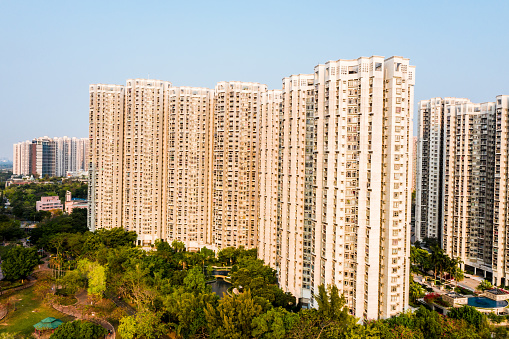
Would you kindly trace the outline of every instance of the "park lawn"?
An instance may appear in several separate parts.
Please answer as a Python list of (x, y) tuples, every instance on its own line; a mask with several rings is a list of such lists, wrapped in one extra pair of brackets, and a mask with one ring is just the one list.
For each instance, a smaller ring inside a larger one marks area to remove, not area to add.
[[(34, 292), (32, 287), (23, 290), (12, 295), (16, 300), (16, 310), (9, 312), (7, 316), (4, 319), (0, 321), (0, 333), (6, 332), (13, 333), (17, 333), (24, 336), (27, 336), (34, 332), (34, 324), (48, 317), (53, 317), (61, 320), (65, 322), (74, 320), (74, 318), (57, 311), (50, 306), (43, 303)], [(3, 303), (7, 302), (7, 298), (3, 296), (0, 300)]]

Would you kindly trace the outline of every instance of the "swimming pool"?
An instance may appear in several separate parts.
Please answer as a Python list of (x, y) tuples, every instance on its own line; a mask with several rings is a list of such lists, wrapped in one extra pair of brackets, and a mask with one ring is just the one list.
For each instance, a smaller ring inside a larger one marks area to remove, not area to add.
[(471, 297), (469, 298), (468, 299), (468, 305), (471, 306), (483, 308), (497, 308), (506, 307), (509, 303), (506, 301), (497, 301), (484, 297)]

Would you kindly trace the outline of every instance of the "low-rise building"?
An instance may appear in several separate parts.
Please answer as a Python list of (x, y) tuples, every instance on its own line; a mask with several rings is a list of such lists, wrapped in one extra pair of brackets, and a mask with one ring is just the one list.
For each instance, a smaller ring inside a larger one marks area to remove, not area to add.
[(468, 298), (465, 296), (456, 292), (452, 292), (442, 295), (442, 299), (453, 307), (461, 305), (466, 305), (468, 302)]
[(59, 210), (63, 210), (63, 206), (58, 196), (50, 196), (46, 197), (41, 197), (41, 200), (36, 202), (36, 211), (46, 211)]
[(490, 299), (497, 301), (500, 301), (509, 299), (509, 293), (508, 291), (497, 288), (493, 288), (495, 289), (486, 290), (485, 292), (485, 296)]
[(72, 198), (72, 193), (69, 191), (66, 192), (65, 211), (67, 214), (71, 214), (74, 208), (83, 208), (88, 210), (88, 200), (84, 199), (76, 198)]

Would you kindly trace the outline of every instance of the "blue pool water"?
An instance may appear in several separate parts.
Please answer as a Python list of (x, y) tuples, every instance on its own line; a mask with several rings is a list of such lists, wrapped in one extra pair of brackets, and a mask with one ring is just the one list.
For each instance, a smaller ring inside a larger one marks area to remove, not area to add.
[(509, 303), (506, 301), (495, 301), (491, 299), (484, 297), (472, 297), (468, 298), (468, 305), (471, 306), (483, 308), (495, 308), (506, 307)]

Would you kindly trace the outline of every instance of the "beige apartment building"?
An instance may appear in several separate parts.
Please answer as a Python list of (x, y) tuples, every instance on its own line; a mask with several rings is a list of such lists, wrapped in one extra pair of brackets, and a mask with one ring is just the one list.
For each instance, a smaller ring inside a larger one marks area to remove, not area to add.
[(135, 79), (129, 79), (125, 88), (124, 137), (122, 176), (122, 226), (127, 230), (136, 231), (138, 235), (138, 243), (145, 246), (152, 244), (158, 239), (162, 239), (163, 219), (162, 211), (164, 196), (162, 187), (165, 176), (165, 146), (166, 132), (165, 125), (169, 107), (167, 100), (168, 96), (167, 92), (171, 86), (170, 82), (157, 80)]
[(311, 255), (312, 251), (312, 229), (305, 223), (306, 201), (305, 193), (306, 177), (306, 138), (308, 118), (308, 113), (312, 113), (313, 107), (314, 74), (301, 74), (291, 76), (283, 79), (283, 98), (279, 130), (279, 155), (278, 174), (279, 178), (278, 189), (278, 206), (277, 229), (279, 233), (279, 239), (278, 244), (280, 248), (276, 249), (279, 280), (285, 291), (289, 292), (306, 302), (311, 298), (311, 268), (313, 264)]
[(90, 194), (89, 225), (91, 229), (121, 227), (138, 232), (138, 244), (148, 246), (158, 239), (184, 241), (190, 250), (203, 246), (218, 249), (230, 246), (252, 248), (258, 246), (260, 258), (277, 270), (281, 287), (296, 296), (305, 306), (316, 307), (315, 295), (320, 284), (335, 284), (345, 296), (352, 314), (368, 319), (389, 317), (403, 311), (408, 303), (409, 250), (412, 172), (412, 126), (414, 69), (404, 57), (374, 57), (332, 61), (316, 66), (312, 74), (293, 75), (283, 79), (283, 89), (268, 91), (264, 84), (245, 82), (219, 82), (214, 90), (190, 87), (174, 87), (166, 81), (135, 79), (127, 80), (126, 86), (110, 85), (90, 85)]
[(90, 194), (89, 225), (90, 229), (119, 227), (138, 232), (138, 245), (149, 246), (158, 239), (183, 241), (190, 250), (206, 246), (216, 249), (231, 246), (251, 248), (257, 245), (259, 185), (258, 127), (262, 92), (267, 93), (266, 86), (256, 83), (234, 82), (219, 82), (215, 90), (190, 87), (172, 87), (171, 82), (143, 79), (129, 79), (126, 86), (110, 85), (90, 85), (90, 135), (91, 145), (90, 168)]
[(89, 86), (90, 105), (89, 120), (89, 133), (90, 139), (88, 167), (89, 171), (89, 187), (88, 198), (89, 202), (88, 215), (88, 226), (91, 231), (103, 228), (109, 229), (116, 227), (122, 227), (122, 201), (123, 193), (122, 186), (124, 130), (124, 106), (125, 86), (98, 84)]
[(230, 246), (252, 248), (257, 246), (258, 229), (259, 195), (258, 179), (259, 143), (258, 127), (262, 93), (267, 91), (267, 86), (255, 82), (220, 82), (215, 86), (214, 111), (213, 169), (212, 224), (212, 244), (217, 248), (222, 248)]
[[(413, 90), (415, 70), (404, 57), (385, 58), (374, 56), (369, 58), (331, 61), (315, 67), (314, 74), (293, 76), (283, 79), (283, 102), (280, 121), (280, 133), (278, 203), (278, 222), (276, 246), (276, 264), (281, 288), (291, 292), (307, 306), (316, 307), (314, 296), (320, 284), (335, 284), (345, 296), (352, 314), (368, 319), (389, 317), (403, 311), (408, 303), (409, 248), (411, 207)], [(267, 262), (272, 262), (266, 255), (267, 251), (260, 251), (259, 256)], [(260, 234), (266, 232), (261, 227)]]
[(258, 248), (259, 256), (265, 259), (267, 264), (273, 267), (276, 267), (276, 254), (278, 235), (278, 228), (277, 224), (278, 212), (278, 161), (280, 133), (280, 113), (282, 101), (282, 90), (270, 90), (261, 94), (259, 137), (260, 142), (259, 151), (259, 185), (260, 189), (259, 196), (259, 219)]
[(490, 157), (494, 162), (493, 170), (494, 174), (493, 218), (493, 234), (492, 253), (493, 257), (492, 262), (493, 280), (495, 284), (509, 285), (509, 197), (508, 193), (509, 187), (509, 95), (500, 95), (496, 97), (495, 104), (494, 128), (495, 132), (494, 141), (494, 157)]
[(165, 161), (163, 184), (164, 193), (163, 210), (163, 239), (178, 239), (184, 242), (189, 250), (195, 250), (211, 244), (212, 237), (210, 225), (212, 209), (211, 203), (212, 183), (212, 145), (213, 135), (212, 124), (214, 104), (214, 91), (206, 88), (184, 87), (173, 87), (168, 90), (168, 99), (169, 109), (167, 117), (166, 138), (164, 153)]

